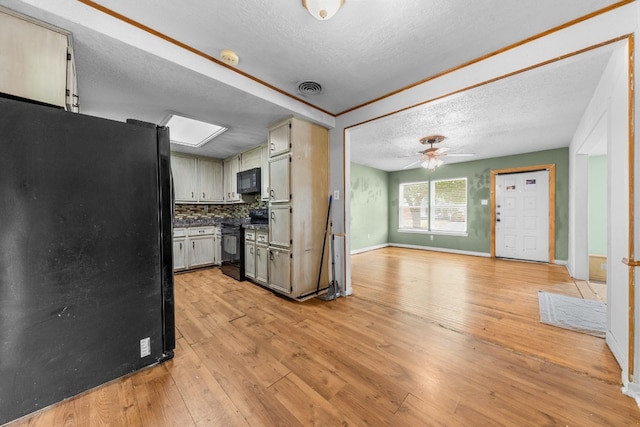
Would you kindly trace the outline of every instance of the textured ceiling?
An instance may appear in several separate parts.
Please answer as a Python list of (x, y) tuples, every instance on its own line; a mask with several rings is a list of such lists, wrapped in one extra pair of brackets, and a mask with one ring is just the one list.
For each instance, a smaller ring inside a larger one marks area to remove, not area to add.
[(614, 3), (608, 0), (540, 0), (530, 1), (494, 0), (473, 1), (463, 0), (347, 0), (344, 7), (329, 21), (314, 20), (303, 8), (299, 0), (217, 1), (97, 0), (100, 4), (217, 58), (222, 49), (233, 49), (240, 57), (239, 69), (284, 91), (295, 92), (296, 82), (309, 79), (318, 81), (324, 86), (324, 93), (309, 100), (315, 105), (336, 114), (436, 74), (530, 37)]
[(351, 130), (351, 138), (357, 142), (352, 145), (351, 154), (353, 161), (382, 170), (390, 171), (402, 169), (420, 157), (415, 152), (426, 149), (418, 141), (428, 135), (444, 135), (447, 139), (438, 145), (449, 148), (449, 153), (474, 153), (473, 157), (456, 157), (448, 155), (445, 161), (450, 163), (567, 147), (607, 64), (614, 46), (606, 46), (577, 56), (489, 84), (373, 122)]
[[(217, 58), (221, 49), (233, 49), (241, 57), (237, 70), (250, 77), (252, 86), (264, 84), (304, 101), (331, 115), (340, 113), (616, 3), (611, 0), (485, 0), (479, 3), (462, 0), (347, 0), (345, 6), (330, 21), (320, 22), (311, 17), (297, 0), (271, 0), (239, 1), (97, 0), (97, 4), (186, 45)], [(128, 24), (75, 0), (0, 0), (0, 4), (73, 32), (82, 113), (120, 120), (133, 118), (159, 123), (170, 110), (230, 127), (221, 137), (197, 150), (175, 149), (222, 158), (266, 141), (268, 125), (296, 113), (140, 49), (112, 33), (94, 31), (96, 21), (115, 29)], [(415, 151), (421, 148), (416, 141), (426, 134), (442, 132), (454, 151), (474, 152), (478, 158), (542, 149), (547, 146), (566, 145), (603, 68), (608, 52), (600, 52), (510, 78), (352, 130), (352, 161), (389, 170), (401, 168)], [(324, 89), (321, 95), (303, 97), (295, 92), (299, 80), (317, 80)], [(384, 164), (376, 164), (375, 158), (392, 159)], [(469, 159), (449, 157), (448, 161)], [(86, 13), (87, 20), (77, 18)]]

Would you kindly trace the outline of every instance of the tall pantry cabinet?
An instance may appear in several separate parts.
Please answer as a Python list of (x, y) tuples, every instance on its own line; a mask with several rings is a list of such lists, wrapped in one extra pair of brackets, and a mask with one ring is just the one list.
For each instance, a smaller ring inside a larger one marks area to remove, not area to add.
[(291, 118), (270, 128), (268, 145), (270, 185), (269, 196), (269, 288), (295, 299), (303, 300), (326, 292), (329, 282), (328, 247), (323, 251), (329, 203), (329, 142), (328, 129), (306, 121), (295, 118)]

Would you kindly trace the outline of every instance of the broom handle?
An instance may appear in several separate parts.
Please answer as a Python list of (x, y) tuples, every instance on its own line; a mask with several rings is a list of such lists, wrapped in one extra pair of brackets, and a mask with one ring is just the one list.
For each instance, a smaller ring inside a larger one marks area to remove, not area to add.
[(324, 236), (322, 248), (320, 264), (318, 276), (317, 286), (316, 293), (318, 293), (320, 288), (320, 284), (322, 273), (323, 262), (327, 237), (327, 232), (329, 224), (331, 208), (332, 200), (332, 194), (329, 197), (329, 204), (327, 213), (327, 217), (324, 232)]

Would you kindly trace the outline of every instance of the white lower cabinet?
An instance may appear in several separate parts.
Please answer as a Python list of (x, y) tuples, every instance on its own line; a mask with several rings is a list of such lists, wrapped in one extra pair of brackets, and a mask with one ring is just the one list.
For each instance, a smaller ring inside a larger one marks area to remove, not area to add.
[(214, 264), (217, 265), (221, 265), (222, 261), (222, 257), (221, 242), (222, 242), (221, 229), (220, 227), (215, 227), (214, 232)]
[(221, 251), (220, 246), (220, 232), (218, 227), (208, 227), (174, 228), (173, 239), (173, 249), (174, 271), (211, 265), (219, 264)]
[(269, 247), (269, 260), (268, 264), (269, 274), (269, 286), (273, 289), (285, 294), (289, 294), (292, 292), (291, 279), (291, 255), (289, 250), (281, 249), (282, 248)]
[(263, 285), (268, 285), (268, 230), (264, 229), (245, 229), (245, 277), (256, 283)]
[(214, 252), (213, 247), (214, 239), (213, 235), (206, 236), (190, 237), (189, 242), (189, 267), (198, 267), (208, 265), (212, 265), (214, 262)]
[(260, 284), (264, 285), (268, 285), (268, 265), (269, 261), (268, 246), (266, 245), (262, 245), (257, 243), (255, 253), (256, 253), (255, 260), (255, 281)]
[(245, 277), (251, 279), (255, 279), (255, 261), (256, 257), (255, 248), (255, 231), (253, 230), (246, 229), (245, 232)]
[(186, 233), (186, 229), (174, 229), (173, 246), (173, 265), (174, 271), (182, 270), (187, 268)]
[(287, 247), (291, 244), (291, 210), (290, 205), (286, 204), (281, 205), (271, 205), (269, 211), (270, 220), (269, 224), (270, 240), (269, 239), (271, 245)]

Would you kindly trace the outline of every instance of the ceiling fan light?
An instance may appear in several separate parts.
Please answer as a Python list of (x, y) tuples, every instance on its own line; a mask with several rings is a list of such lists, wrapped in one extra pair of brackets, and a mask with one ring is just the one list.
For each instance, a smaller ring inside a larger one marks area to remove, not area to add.
[(431, 170), (433, 170), (440, 166), (444, 163), (441, 159), (433, 157), (432, 157), (421, 163), (421, 167)]
[(322, 21), (327, 20), (334, 16), (340, 8), (345, 2), (345, 0), (302, 0), (303, 5), (313, 17), (317, 19)]

